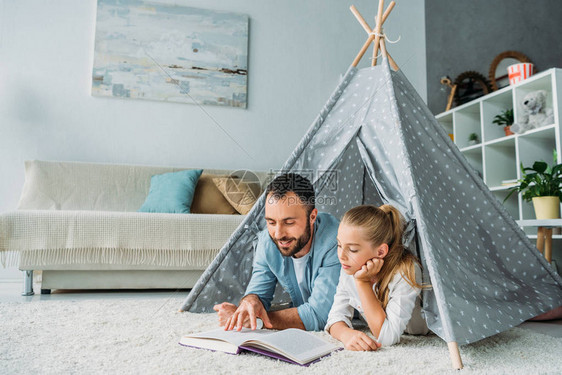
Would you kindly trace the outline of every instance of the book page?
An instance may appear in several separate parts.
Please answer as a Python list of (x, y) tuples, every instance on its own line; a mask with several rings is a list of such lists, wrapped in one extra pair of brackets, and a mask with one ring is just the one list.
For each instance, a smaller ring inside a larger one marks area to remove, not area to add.
[(264, 347), (274, 350), (297, 362), (305, 363), (329, 353), (334, 350), (338, 349), (339, 347), (312, 334), (299, 329), (288, 329), (263, 336), (256, 340), (251, 341), (245, 344), (259, 347), (260, 342), (266, 344)]
[(218, 329), (201, 333), (187, 335), (183, 337), (189, 338), (212, 339), (225, 341), (237, 346), (239, 346), (243, 343), (248, 340), (255, 339), (259, 340), (266, 335), (271, 335), (272, 331), (258, 329), (254, 330), (244, 328), (240, 331), (230, 330), (232, 331), (226, 331), (222, 328), (218, 328)]

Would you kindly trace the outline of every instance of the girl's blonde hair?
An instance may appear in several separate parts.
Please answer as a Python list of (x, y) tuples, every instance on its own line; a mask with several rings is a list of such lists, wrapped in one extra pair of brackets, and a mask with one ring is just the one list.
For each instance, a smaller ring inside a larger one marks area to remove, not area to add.
[(378, 280), (375, 287), (375, 292), (384, 309), (387, 307), (389, 291), (388, 285), (398, 271), (413, 288), (421, 288), (425, 287), (416, 282), (415, 273), (415, 266), (416, 262), (421, 268), (420, 262), (416, 256), (403, 246), (402, 237), (404, 230), (404, 222), (400, 211), (391, 205), (383, 205), (379, 207), (372, 205), (361, 205), (353, 208), (346, 212), (340, 223), (352, 226), (364, 228), (367, 236), (367, 240), (377, 247), (383, 243), (388, 245), (389, 249), (387, 254), (384, 258), (384, 262), (382, 267), (378, 274)]

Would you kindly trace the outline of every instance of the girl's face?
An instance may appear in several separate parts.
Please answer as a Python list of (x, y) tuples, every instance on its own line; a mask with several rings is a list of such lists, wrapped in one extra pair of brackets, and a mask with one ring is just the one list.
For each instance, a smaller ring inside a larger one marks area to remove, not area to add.
[(377, 256), (377, 246), (366, 240), (365, 229), (341, 223), (339, 227), (337, 236), (338, 246), (338, 257), (343, 269), (347, 274), (352, 275), (357, 271), (369, 260)]

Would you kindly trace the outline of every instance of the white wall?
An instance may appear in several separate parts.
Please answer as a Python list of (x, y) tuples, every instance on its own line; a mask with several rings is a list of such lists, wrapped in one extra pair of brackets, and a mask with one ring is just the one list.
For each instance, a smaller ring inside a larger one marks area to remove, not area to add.
[[(23, 183), (23, 161), (29, 159), (78, 161), (217, 168), (245, 168), (260, 170), (280, 168), (317, 114), (366, 39), (366, 35), (348, 8), (353, 3), (373, 27), (377, 4), (375, 0), (282, 0), (241, 0), (237, 1), (191, 0), (168, 1), (174, 4), (244, 13), (250, 16), (248, 109), (205, 106), (205, 110), (249, 153), (250, 158), (196, 105), (94, 97), (90, 93), (95, 29), (96, 1), (50, 0), (0, 0), (0, 212), (15, 209)], [(426, 74), (424, 0), (399, 0), (384, 29), (392, 40), (400, 36), (399, 44), (388, 44), (388, 49), (421, 95), (426, 99)]]

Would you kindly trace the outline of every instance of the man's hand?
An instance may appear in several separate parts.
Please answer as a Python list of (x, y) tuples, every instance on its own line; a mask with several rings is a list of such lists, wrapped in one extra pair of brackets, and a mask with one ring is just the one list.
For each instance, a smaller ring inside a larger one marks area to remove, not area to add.
[(239, 332), (244, 325), (244, 323), (248, 318), (249, 320), (251, 330), (256, 330), (256, 318), (261, 318), (266, 328), (271, 328), (273, 327), (270, 321), (267, 313), (263, 305), (260, 300), (256, 295), (250, 294), (243, 298), (240, 302), (240, 304), (236, 310), (227, 320), (225, 324), (225, 330), (231, 330), (236, 327)]
[(383, 259), (377, 258), (372, 258), (365, 263), (359, 270), (354, 273), (354, 277), (356, 280), (363, 281), (373, 282), (376, 278), (384, 263)]
[(381, 344), (372, 339), (366, 334), (360, 331), (350, 329), (345, 331), (341, 336), (341, 340), (347, 350), (358, 351), (374, 351), (378, 350), (381, 346)]
[[(219, 326), (225, 326), (227, 321), (235, 312), (237, 308), (237, 306), (231, 303), (225, 302), (216, 305), (212, 308), (218, 313), (219, 322)], [(249, 327), (249, 321), (244, 323), (248, 323), (248, 325), (244, 325), (245, 327)]]

